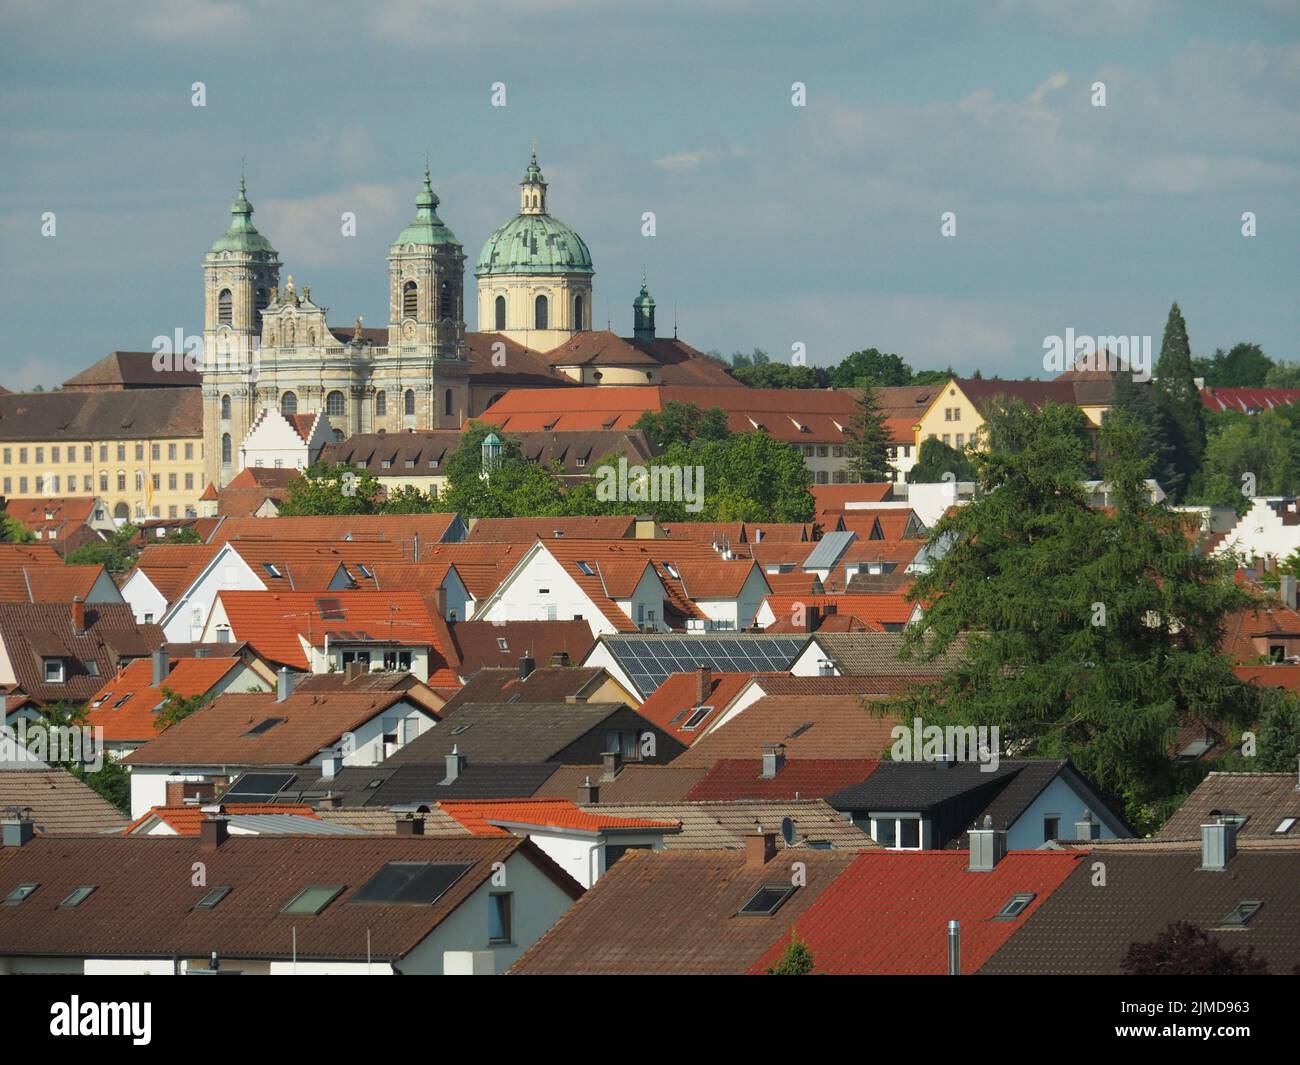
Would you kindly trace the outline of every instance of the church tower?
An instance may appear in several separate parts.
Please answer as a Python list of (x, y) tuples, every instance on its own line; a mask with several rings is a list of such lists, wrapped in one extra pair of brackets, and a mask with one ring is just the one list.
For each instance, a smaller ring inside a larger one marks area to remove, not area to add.
[(466, 354), (463, 294), (465, 254), (455, 235), (436, 214), (440, 200), (433, 190), (427, 166), (422, 189), (416, 198), (416, 214), (390, 247), (388, 258), (390, 278), (390, 317), (386, 352), (377, 357), (371, 381), (375, 406), (374, 428), (395, 431), (407, 428), (457, 428), (468, 415), (468, 363)]
[(278, 285), (281, 264), (276, 250), (252, 223), (253, 208), (246, 196), (245, 180), (241, 175), (238, 195), (230, 210), (232, 218), (228, 229), (216, 240), (204, 258), (204, 294), (205, 298), (203, 387), (205, 473), (208, 481), (222, 486), (237, 472), (236, 452), (255, 416), (258, 352), (262, 327), (261, 319)]

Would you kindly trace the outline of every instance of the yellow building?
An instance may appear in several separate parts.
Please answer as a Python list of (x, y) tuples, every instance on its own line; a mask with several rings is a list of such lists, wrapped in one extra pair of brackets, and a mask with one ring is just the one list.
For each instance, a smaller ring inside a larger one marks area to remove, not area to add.
[(7, 497), (94, 496), (104, 501), (117, 522), (198, 516), (198, 499), (204, 489), (201, 394), (197, 388), (136, 388), (124, 390), (67, 391), (0, 395), (0, 493)]

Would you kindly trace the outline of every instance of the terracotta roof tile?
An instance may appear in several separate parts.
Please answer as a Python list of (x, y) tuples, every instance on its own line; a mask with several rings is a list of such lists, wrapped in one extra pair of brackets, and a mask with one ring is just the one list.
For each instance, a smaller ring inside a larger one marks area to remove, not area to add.
[(62, 768), (34, 768), (14, 769), (7, 766), (0, 771), (0, 807), (31, 807), (33, 820), (38, 832), (53, 835), (85, 835), (119, 830), (128, 822), (125, 816), (86, 784)]
[(152, 685), (153, 658), (138, 659), (130, 663), (109, 680), (88, 700), (86, 721), (90, 726), (102, 728), (104, 740), (111, 742), (145, 742), (159, 735), (156, 711), (165, 700), (164, 688), (184, 697), (207, 695), (224, 677), (241, 665), (237, 658), (171, 658), (169, 662), (170, 672), (162, 684), (156, 687)]
[(678, 821), (616, 816), (598, 807), (581, 809), (573, 801), (532, 798), (504, 802), (492, 800), (439, 803), (441, 809), (463, 824), (473, 835), (487, 836), (512, 834), (502, 824), (523, 825), (532, 827), (593, 832), (627, 829), (661, 829), (674, 832), (681, 826)]

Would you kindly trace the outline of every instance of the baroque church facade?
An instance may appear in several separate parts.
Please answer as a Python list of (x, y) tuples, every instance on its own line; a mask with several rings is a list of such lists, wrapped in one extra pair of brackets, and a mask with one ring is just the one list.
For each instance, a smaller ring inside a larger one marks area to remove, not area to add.
[[(426, 170), (414, 217), (388, 248), (389, 318), (385, 329), (330, 326), (327, 307), (313, 301), (310, 286), (298, 286), (290, 273), (281, 283), (281, 263), (274, 247), (256, 228), (242, 178), (230, 225), (204, 258), (205, 317), (202, 386), (206, 481), (221, 489), (242, 469), (242, 443), (258, 420), (278, 414), (292, 425), (316, 411), (325, 415), (334, 440), (366, 433), (457, 428), (470, 416), (470, 346), (477, 337), (467, 336), (463, 303), (465, 253), (455, 235), (438, 216), (439, 201)], [(587, 246), (574, 230), (548, 214), (545, 181), (534, 155), (520, 185), (520, 213), (488, 237), (476, 265), (479, 331), (504, 336), (534, 353), (552, 350), (590, 327), (594, 271)]]

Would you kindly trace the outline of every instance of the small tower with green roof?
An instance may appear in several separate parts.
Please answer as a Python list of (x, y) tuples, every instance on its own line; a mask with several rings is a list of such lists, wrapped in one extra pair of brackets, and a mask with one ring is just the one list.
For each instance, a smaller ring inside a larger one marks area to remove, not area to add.
[(635, 299), (633, 304), (634, 314), (634, 328), (633, 335), (635, 340), (652, 341), (656, 340), (655, 309), (655, 301), (649, 294), (644, 271), (639, 294)]
[(279, 281), (280, 263), (277, 252), (252, 222), (253, 207), (247, 198), (245, 178), (241, 175), (237, 197), (230, 209), (231, 219), (229, 227), (213, 244), (204, 259), (205, 295), (205, 335), (211, 339), (260, 337), (261, 315)]

